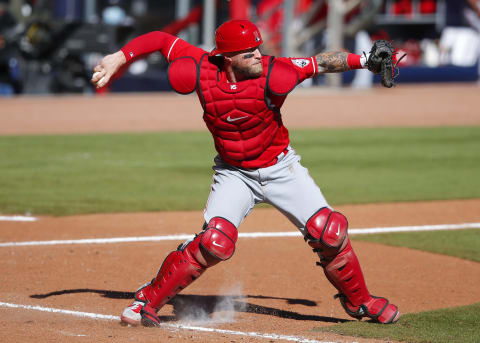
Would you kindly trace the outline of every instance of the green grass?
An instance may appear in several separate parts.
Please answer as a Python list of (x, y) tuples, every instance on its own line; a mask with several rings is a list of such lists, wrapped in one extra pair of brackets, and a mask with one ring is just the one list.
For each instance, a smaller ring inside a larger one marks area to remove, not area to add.
[[(208, 196), (212, 174), (211, 165), (215, 153), (210, 135), (206, 132), (37, 136), (0, 136), (0, 213), (24, 213), (61, 215), (87, 213), (202, 209)], [(297, 130), (291, 132), (292, 144), (331, 204), (361, 203), (442, 199), (476, 198), (480, 196), (480, 127), (455, 127), (451, 128), (412, 128)]]
[(202, 208), (209, 191), (211, 180), (211, 160), (213, 156), (212, 139), (204, 133), (172, 134), (130, 134), (0, 137), (0, 153), (3, 157), (0, 162), (0, 213), (24, 213), (61, 215), (99, 212), (144, 211), (190, 209)]
[(362, 321), (352, 321), (327, 327), (317, 328), (313, 331), (326, 331), (344, 335), (368, 338), (375, 338), (409, 342), (410, 343), (478, 343), (480, 335), (480, 302), (472, 305), (460, 307), (403, 315), (399, 321), (393, 325), (385, 325)]
[(352, 236), (352, 240), (359, 240), (395, 246), (406, 247), (441, 254), (457, 257), (474, 261), (480, 262), (480, 230), (476, 229), (464, 229), (466, 230), (444, 231), (414, 232), (404, 233), (388, 233), (373, 235), (356, 235)]
[(291, 134), (294, 148), (302, 155), (304, 165), (310, 169), (311, 174), (320, 186), (327, 198), (334, 204), (428, 200), (470, 198), (480, 197), (480, 127), (448, 127), (443, 128), (406, 128), (333, 130), (325, 131), (296, 131)]

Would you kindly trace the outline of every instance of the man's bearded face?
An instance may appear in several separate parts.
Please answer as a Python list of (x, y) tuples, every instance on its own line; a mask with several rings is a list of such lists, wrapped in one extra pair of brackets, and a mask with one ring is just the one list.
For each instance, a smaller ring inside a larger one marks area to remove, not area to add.
[(257, 47), (249, 49), (231, 55), (230, 57), (232, 61), (232, 68), (235, 73), (242, 75), (244, 79), (248, 79), (257, 78), (261, 76), (263, 71), (263, 68), (261, 59), (262, 55)]

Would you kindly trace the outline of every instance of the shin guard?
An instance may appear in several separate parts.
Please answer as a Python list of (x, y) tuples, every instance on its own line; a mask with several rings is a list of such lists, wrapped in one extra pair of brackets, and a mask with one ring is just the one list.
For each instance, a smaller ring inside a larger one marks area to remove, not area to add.
[(237, 230), (235, 226), (223, 218), (215, 217), (204, 228), (202, 232), (196, 235), (194, 239), (179, 246), (177, 250), (170, 253), (166, 258), (152, 282), (144, 287), (137, 293), (136, 298), (139, 294), (143, 294), (146, 301), (153, 309), (158, 310), (183, 289), (189, 285), (200, 276), (201, 276), (206, 269), (218, 263), (231, 257), (234, 252), (235, 243), (237, 239)]
[(315, 213), (306, 223), (307, 234), (305, 238), (313, 249), (319, 256), (321, 261), (316, 263), (322, 267), (327, 278), (338, 291), (337, 296), (345, 310), (350, 316), (359, 319), (363, 317), (368, 317), (380, 323), (391, 323), (397, 321), (400, 315), (396, 306), (388, 303), (388, 299), (371, 296), (367, 288), (361, 268), (347, 235), (348, 223), (345, 217), (341, 213), (333, 211), (325, 207)]
[(348, 242), (344, 250), (339, 253), (335, 258), (323, 266), (325, 275), (338, 291), (342, 294), (355, 306), (359, 306), (370, 299), (370, 297), (359, 262), (351, 246), (351, 242)]
[(327, 264), (323, 266), (325, 275), (340, 293), (335, 296), (339, 298), (341, 303), (347, 314), (355, 318), (360, 319), (364, 317), (368, 317), (377, 322), (385, 324), (396, 322), (400, 316), (397, 306), (390, 304), (386, 298), (372, 296), (368, 291), (360, 265), (351, 245), (348, 241), (346, 248)]
[(195, 259), (190, 256), (186, 250), (178, 250), (169, 254), (163, 263), (155, 279), (153, 279), (148, 288), (143, 291), (148, 292), (146, 295), (150, 302), (151, 306), (157, 310), (164, 306), (172, 298), (183, 289), (189, 285), (200, 276), (207, 268), (198, 263)]
[[(128, 324), (137, 325), (141, 321), (142, 325), (147, 326), (160, 326), (160, 320), (156, 313), (162, 307), (179, 292), (190, 284), (203, 273), (206, 267), (202, 266), (185, 251), (180, 249), (170, 253), (162, 264), (156, 276), (151, 282), (144, 285), (137, 290), (134, 297), (134, 303), (127, 308), (122, 315), (122, 321)], [(141, 318), (137, 318), (138, 314)]]

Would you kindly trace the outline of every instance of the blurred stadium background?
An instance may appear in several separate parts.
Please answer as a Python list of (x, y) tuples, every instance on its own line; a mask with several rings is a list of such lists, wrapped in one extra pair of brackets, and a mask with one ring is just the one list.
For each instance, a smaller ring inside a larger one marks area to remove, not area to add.
[[(399, 51), (407, 53), (407, 58), (402, 60), (398, 82), (403, 83), (436, 82), (479, 82), (480, 24), (480, 1), (473, 0), (196, 0), (157, 1), (147, 0), (0, 0), (0, 96), (11, 96), (21, 94), (53, 94), (66, 93), (95, 94), (89, 81), (93, 67), (103, 55), (116, 51), (133, 37), (153, 30), (163, 30), (209, 50), (214, 46), (214, 29), (228, 18), (248, 18), (258, 25), (264, 37), (263, 53), (279, 56), (308, 56), (327, 50), (343, 49), (357, 53), (368, 52), (373, 39), (391, 39)], [(166, 76), (167, 63), (160, 54), (153, 54), (144, 60), (135, 62), (123, 76), (111, 85), (109, 92), (171, 91)], [(319, 76), (301, 86), (306, 87), (353, 87), (368, 88), (380, 80), (364, 70), (336, 75)]]

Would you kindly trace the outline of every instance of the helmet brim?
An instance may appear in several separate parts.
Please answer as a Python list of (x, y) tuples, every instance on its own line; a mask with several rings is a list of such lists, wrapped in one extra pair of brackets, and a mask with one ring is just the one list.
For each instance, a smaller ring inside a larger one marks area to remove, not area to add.
[(212, 56), (220, 55), (221, 53), (218, 49), (213, 49), (209, 54), (209, 56), (213, 57)]
[(241, 52), (254, 48), (259, 48), (263, 42), (261, 39), (257, 44), (250, 46), (244, 47), (243, 49), (237, 50), (223, 50), (215, 48), (209, 54), (210, 57), (220, 55), (227, 52), (228, 53), (234, 53)]

